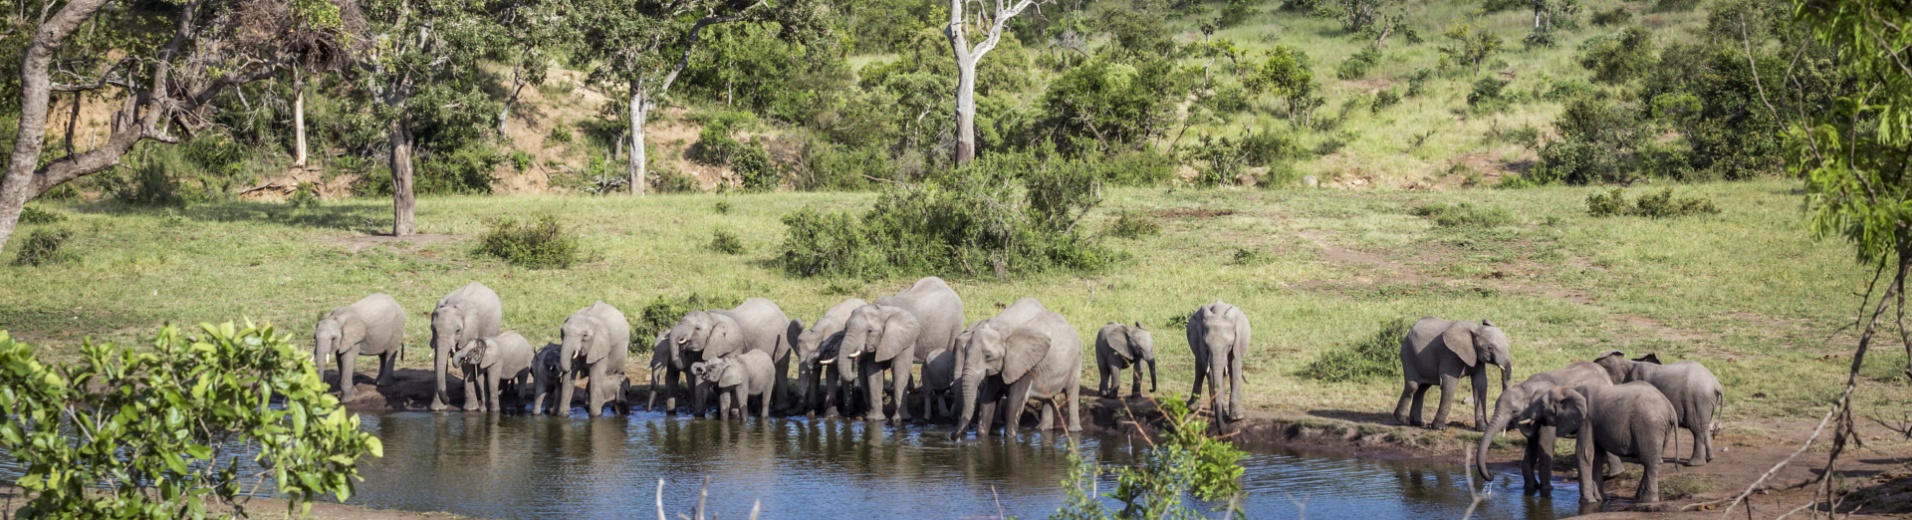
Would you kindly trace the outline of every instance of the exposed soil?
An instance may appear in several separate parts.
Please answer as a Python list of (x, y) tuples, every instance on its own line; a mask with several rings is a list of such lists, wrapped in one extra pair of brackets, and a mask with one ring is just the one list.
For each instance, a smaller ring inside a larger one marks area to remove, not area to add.
[(1238, 214), (1237, 210), (1227, 209), (1183, 208), (1178, 209), (1158, 211), (1152, 213), (1155, 217), (1167, 219), (1207, 219)]
[(355, 253), (383, 245), (390, 244), (397, 244), (415, 247), (426, 244), (445, 242), (457, 240), (459, 236), (438, 234), (414, 234), (401, 237), (381, 234), (369, 234), (367, 235), (354, 235), (333, 239), (333, 241), (346, 246), (350, 251)]

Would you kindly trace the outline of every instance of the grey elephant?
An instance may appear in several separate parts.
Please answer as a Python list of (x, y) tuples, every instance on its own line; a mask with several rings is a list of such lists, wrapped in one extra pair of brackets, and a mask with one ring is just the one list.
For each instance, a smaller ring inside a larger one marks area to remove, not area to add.
[(498, 412), (504, 410), (501, 399), (501, 385), (510, 382), (520, 402), (531, 388), (535, 352), (529, 341), (517, 332), (507, 331), (495, 337), (483, 338), (471, 342), (454, 354), (453, 361), (461, 366), (469, 365), (475, 367), (476, 373), (467, 380), (467, 385), (481, 385), (480, 396), (484, 409), (489, 412)]
[(653, 344), (651, 359), (648, 366), (650, 376), (648, 397), (645, 407), (646, 411), (655, 411), (660, 395), (663, 397), (666, 413), (675, 414), (679, 383), (682, 379), (682, 373), (671, 364), (671, 350), (669, 346), (668, 331), (660, 331)]
[[(1588, 362), (1575, 362), (1562, 369), (1538, 373), (1502, 392), (1495, 405), (1493, 414), (1482, 435), (1477, 453), (1483, 454), (1477, 459), (1475, 470), (1483, 480), (1492, 481), (1493, 475), (1487, 471), (1485, 456), (1495, 438), (1509, 427), (1518, 425), (1525, 438), (1524, 451), (1521, 463), (1523, 490), (1529, 493), (1550, 493), (1553, 462), (1553, 450), (1557, 433), (1554, 427), (1538, 425), (1531, 418), (1534, 403), (1544, 398), (1551, 389), (1558, 387), (1605, 386), (1610, 385), (1606, 372), (1598, 365)], [(1609, 467), (1616, 474), (1619, 470), (1619, 460), (1616, 456), (1609, 459)]]
[(1131, 394), (1140, 395), (1141, 372), (1142, 364), (1146, 363), (1148, 367), (1151, 393), (1157, 391), (1156, 363), (1151, 332), (1138, 321), (1131, 325), (1125, 325), (1118, 322), (1111, 322), (1100, 329), (1096, 338), (1095, 349), (1100, 378), (1097, 392), (1103, 397), (1116, 398), (1120, 396), (1119, 387), (1121, 370), (1133, 367)]
[(535, 415), (544, 414), (547, 407), (555, 414), (565, 414), (569, 407), (569, 402), (560, 403), (549, 402), (561, 393), (561, 386), (568, 384), (563, 365), (563, 345), (552, 343), (543, 347), (534, 356), (532, 369), (534, 392), (531, 413)]
[(933, 350), (950, 348), (963, 329), (964, 310), (961, 298), (945, 281), (935, 277), (925, 277), (896, 295), (879, 298), (873, 303), (855, 309), (847, 319), (835, 361), (841, 379), (847, 382), (858, 380), (867, 397), (866, 420), (877, 421), (888, 419), (882, 406), (884, 372), (892, 372), (891, 394), (894, 398), (897, 421), (909, 421), (910, 413), (904, 402), (905, 391), (909, 385), (911, 364), (922, 364)]
[(798, 410), (812, 418), (819, 412), (826, 417), (836, 416), (841, 405), (840, 378), (834, 361), (843, 336), (842, 332), (848, 319), (855, 309), (868, 305), (866, 301), (852, 297), (832, 307), (807, 328), (797, 335), (794, 345), (797, 368), (796, 400)]
[(379, 357), (379, 369), (376, 384), (381, 387), (390, 383), (395, 361), (403, 352), (402, 345), (405, 317), (404, 312), (396, 300), (383, 293), (375, 293), (347, 306), (340, 307), (321, 317), (315, 328), (314, 364), (318, 373), (323, 377), (326, 358), (335, 357), (339, 368), (340, 402), (351, 402), (355, 396), (355, 365), (358, 355), (374, 355)]
[(939, 417), (949, 417), (955, 414), (953, 399), (954, 398), (957, 368), (953, 349), (939, 349), (929, 354), (923, 366), (921, 384), (919, 388), (924, 404), (922, 419), (929, 421), (935, 420)]
[[(432, 374), (437, 378), (432, 387), (432, 410), (443, 410), (451, 407), (451, 395), (445, 392), (445, 373), (451, 369), (451, 353), (472, 340), (495, 336), (504, 329), (504, 304), (498, 302), (498, 294), (479, 282), (471, 282), (438, 300), (438, 306), (432, 309)], [(479, 410), (477, 385), (469, 384), (472, 374), (466, 373), (465, 410)]]
[[(1195, 359), (1195, 376), (1189, 400), (1190, 407), (1201, 397), (1203, 381), (1207, 382), (1212, 399), (1223, 399), (1215, 407), (1217, 417), (1224, 421), (1240, 420), (1244, 417), (1243, 384), (1243, 359), (1249, 348), (1252, 331), (1248, 317), (1238, 307), (1218, 300), (1199, 308), (1191, 314), (1186, 327), (1187, 339)], [(1219, 385), (1226, 381), (1229, 390), (1225, 398), (1220, 392)]]
[[(787, 383), (787, 370), (792, 351), (791, 340), (801, 332), (800, 325), (790, 320), (774, 302), (763, 298), (749, 298), (733, 309), (725, 310), (691, 311), (684, 316), (668, 333), (672, 365), (684, 371), (696, 363), (750, 351), (760, 351), (769, 356), (773, 364), (775, 380), (771, 396), (772, 404), (784, 402)], [(708, 407), (711, 387), (700, 380), (692, 384), (691, 408), (694, 416), (702, 417)]]
[(1604, 369), (1613, 383), (1645, 382), (1657, 388), (1673, 405), (1678, 413), (1679, 425), (1689, 431), (1693, 439), (1693, 452), (1685, 461), (1686, 466), (1701, 466), (1713, 459), (1712, 437), (1718, 426), (1717, 417), (1723, 406), (1724, 392), (1722, 384), (1706, 367), (1689, 359), (1662, 366), (1656, 355), (1651, 353), (1633, 360), (1627, 360), (1621, 351), (1613, 350), (1603, 354), (1594, 361)]
[(631, 328), (623, 313), (605, 302), (598, 301), (568, 317), (561, 327), (561, 343), (563, 352), (560, 361), (563, 382), (560, 392), (560, 403), (568, 407), (575, 389), (575, 378), (581, 373), (588, 377), (587, 386), (586, 413), (595, 418), (601, 414), (606, 403), (613, 403), (619, 411), (628, 411), (624, 388), (628, 383), (624, 371), (629, 345)]
[(1604, 481), (1605, 465), (1610, 464), (1610, 454), (1635, 460), (1643, 466), (1643, 473), (1635, 498), (1639, 504), (1659, 502), (1658, 469), (1666, 442), (1677, 428), (1677, 416), (1672, 404), (1655, 388), (1644, 381), (1617, 385), (1595, 385), (1553, 388), (1537, 403), (1532, 414), (1537, 424), (1554, 428), (1563, 435), (1571, 434), (1576, 440), (1576, 455), (1582, 503), (1599, 503), (1605, 499)]
[[(1045, 407), (1038, 430), (1051, 428), (1051, 416), (1060, 411), (1065, 399), (1068, 406), (1066, 429), (1070, 432), (1080, 431), (1080, 381), (1082, 366), (1082, 342), (1080, 336), (1064, 317), (1047, 309), (1035, 298), (1022, 298), (996, 316), (977, 324), (969, 331), (967, 342), (956, 350), (956, 362), (962, 406), (952, 438), (962, 436), (976, 413), (986, 380), (996, 380), (1005, 391), (999, 408), (1004, 414), (1006, 435), (1016, 435), (1018, 414), (1031, 398), (1041, 400)], [(987, 432), (989, 417), (985, 417), (982, 432)]]
[(759, 419), (767, 419), (772, 406), (771, 396), (776, 379), (773, 374), (774, 367), (769, 355), (761, 351), (752, 350), (737, 354), (731, 354), (692, 365), (691, 372), (701, 381), (715, 388), (720, 395), (719, 418), (728, 421), (733, 401), (741, 418), (749, 415), (749, 398), (756, 397), (759, 403)]
[(1415, 426), (1422, 426), (1424, 394), (1437, 384), (1441, 390), (1439, 405), (1430, 428), (1444, 431), (1448, 414), (1460, 380), (1470, 378), (1475, 429), (1483, 429), (1486, 425), (1487, 387), (1487, 365), (1498, 365), (1501, 372), (1501, 391), (1505, 393), (1512, 373), (1508, 338), (1500, 328), (1485, 320), (1480, 322), (1454, 321), (1428, 316), (1416, 321), (1401, 342), (1404, 388), (1394, 413), (1395, 422)]

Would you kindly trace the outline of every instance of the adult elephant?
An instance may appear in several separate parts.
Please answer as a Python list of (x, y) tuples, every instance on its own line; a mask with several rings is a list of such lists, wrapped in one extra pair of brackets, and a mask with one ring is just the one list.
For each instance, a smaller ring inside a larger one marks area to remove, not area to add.
[(356, 358), (360, 355), (374, 355), (379, 357), (379, 369), (376, 384), (382, 387), (390, 382), (396, 359), (401, 355), (405, 316), (403, 310), (395, 299), (383, 293), (374, 293), (350, 305), (337, 308), (321, 318), (315, 328), (314, 364), (317, 371), (323, 378), (326, 357), (335, 357), (339, 366), (340, 402), (351, 402), (355, 396), (354, 378)]
[(820, 411), (826, 417), (836, 416), (840, 407), (839, 380), (835, 358), (848, 319), (855, 310), (869, 304), (860, 298), (850, 298), (829, 309), (811, 325), (796, 336), (794, 344), (797, 367), (796, 401), (798, 410), (812, 418)]
[[(1633, 360), (1627, 360), (1621, 351), (1613, 350), (1600, 355), (1595, 362), (1606, 371), (1612, 382), (1616, 384), (1640, 381), (1650, 384), (1659, 390), (1673, 405), (1678, 414), (1679, 426), (1688, 430), (1693, 438), (1693, 451), (1684, 464), (1691, 467), (1703, 466), (1713, 458), (1712, 437), (1718, 415), (1723, 405), (1723, 386), (1713, 374), (1701, 364), (1688, 359), (1663, 366), (1656, 355), (1651, 353)], [(1677, 457), (1677, 448), (1672, 455)]]
[(1676, 429), (1677, 419), (1673, 405), (1655, 388), (1644, 381), (1624, 384), (1552, 388), (1537, 408), (1534, 419), (1538, 424), (1553, 426), (1558, 432), (1574, 435), (1582, 504), (1599, 503), (1605, 499), (1603, 465), (1611, 464), (1609, 454), (1634, 459), (1644, 468), (1634, 501), (1642, 504), (1659, 502), (1658, 471), (1666, 441)]
[[(794, 322), (772, 301), (762, 298), (749, 298), (733, 309), (688, 312), (668, 333), (671, 355), (671, 365), (683, 372), (695, 363), (750, 351), (760, 351), (770, 356), (774, 367), (775, 385), (772, 389), (771, 403), (783, 403), (786, 397), (787, 371), (792, 351), (791, 340), (801, 332), (800, 325)], [(694, 416), (701, 418), (707, 410), (712, 388), (702, 381), (692, 381), (691, 409)]]
[(561, 381), (559, 415), (567, 411), (575, 390), (575, 380), (579, 372), (584, 372), (587, 378), (587, 416), (594, 417), (601, 415), (604, 404), (614, 402), (621, 411), (626, 409), (623, 388), (627, 378), (624, 369), (629, 347), (631, 328), (623, 312), (604, 302), (598, 301), (566, 318), (561, 327), (561, 348), (560, 367)]
[[(432, 341), (434, 356), (435, 391), (431, 407), (435, 411), (449, 409), (449, 398), (446, 381), (452, 355), (459, 348), (472, 341), (496, 336), (502, 331), (502, 305), (497, 294), (481, 283), (471, 282), (440, 299), (431, 316)], [(477, 394), (477, 387), (470, 380), (475, 374), (465, 373), (465, 410), (476, 411), (483, 409)]]
[(663, 397), (666, 414), (676, 414), (677, 390), (683, 374), (671, 364), (671, 349), (669, 345), (668, 331), (660, 331), (653, 343), (651, 359), (648, 366), (649, 372), (649, 386), (648, 397), (645, 409), (649, 411), (655, 411), (659, 397)]
[[(1063, 406), (1058, 394), (1068, 403), (1067, 432), (1080, 431), (1079, 399), (1083, 344), (1079, 334), (1062, 316), (1047, 309), (1035, 298), (1022, 298), (994, 317), (977, 324), (968, 333), (968, 341), (955, 352), (962, 406), (952, 438), (962, 436), (976, 412), (985, 380), (994, 379), (1006, 390), (1001, 406), (1005, 421), (1005, 435), (1012, 436), (1016, 434), (1019, 413), (1031, 398), (1043, 400), (1046, 408), (1039, 429), (1050, 428), (1049, 418)], [(988, 429), (986, 417), (982, 432)]]
[[(1522, 422), (1520, 429), (1525, 437), (1524, 450), (1521, 465), (1524, 491), (1528, 493), (1550, 493), (1554, 449), (1557, 433), (1554, 426), (1533, 423), (1533, 407), (1552, 389), (1558, 387), (1602, 386), (1610, 385), (1607, 373), (1598, 365), (1588, 362), (1575, 362), (1562, 369), (1534, 374), (1525, 380), (1503, 391), (1495, 404), (1494, 412), (1481, 437), (1475, 469), (1483, 480), (1492, 481), (1493, 475), (1486, 470), (1486, 456), (1493, 440), (1510, 426)], [(1617, 458), (1609, 463), (1616, 472), (1619, 468)]]
[(1483, 429), (1486, 425), (1487, 381), (1486, 367), (1493, 364), (1500, 367), (1502, 393), (1506, 392), (1511, 373), (1511, 362), (1508, 338), (1500, 328), (1485, 319), (1479, 323), (1447, 320), (1430, 316), (1416, 322), (1401, 342), (1404, 389), (1394, 412), (1395, 422), (1415, 426), (1422, 426), (1424, 393), (1438, 384), (1441, 391), (1439, 405), (1430, 428), (1434, 430), (1443, 430), (1460, 379), (1469, 378), (1471, 383), (1475, 429)]
[[(1243, 359), (1250, 345), (1251, 328), (1247, 315), (1237, 307), (1218, 300), (1199, 308), (1191, 314), (1186, 327), (1187, 340), (1195, 359), (1195, 377), (1189, 400), (1191, 408), (1201, 395), (1203, 382), (1207, 381), (1211, 399), (1226, 399), (1215, 407), (1215, 415), (1223, 421), (1239, 420), (1244, 417), (1243, 386)], [(1229, 386), (1226, 398), (1221, 395), (1219, 386), (1224, 379)]]
[(881, 421), (886, 419), (882, 404), (884, 371), (892, 372), (892, 394), (894, 398), (897, 421), (909, 421), (910, 413), (904, 399), (912, 364), (922, 364), (932, 351), (949, 348), (963, 329), (964, 310), (961, 298), (945, 281), (927, 276), (898, 294), (877, 299), (874, 303), (855, 309), (847, 319), (834, 363), (843, 381), (859, 380), (868, 398), (867, 420)]

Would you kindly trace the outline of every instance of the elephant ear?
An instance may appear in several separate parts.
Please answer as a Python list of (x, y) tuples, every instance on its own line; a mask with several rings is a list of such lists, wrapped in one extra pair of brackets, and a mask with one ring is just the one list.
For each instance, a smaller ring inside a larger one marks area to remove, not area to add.
[(1648, 363), (1657, 365), (1662, 364), (1656, 353), (1649, 353), (1639, 358), (1636, 358), (1632, 361)]
[(483, 339), (478, 341), (480, 350), (474, 353), (478, 358), (478, 365), (482, 368), (494, 368), (498, 363), (500, 358), (499, 349), (493, 339)]
[(365, 339), (367, 334), (363, 319), (355, 313), (342, 313), (338, 318), (340, 324), (341, 336), (337, 346), (339, 352), (357, 351)]
[[(580, 345), (585, 350), (586, 362), (590, 364), (597, 364), (608, 356), (611, 347), (600, 347), (599, 344), (608, 338), (603, 337), (607, 332), (599, 320), (592, 318), (585, 322), (589, 331), (589, 343), (584, 343)], [(614, 348), (625, 348), (625, 346), (619, 345)]]
[(1027, 327), (1020, 327), (1010, 333), (1004, 340), (1004, 350), (1003, 367), (1001, 373), (1004, 382), (1011, 382), (1019, 380), (1040, 363), (1047, 355), (1050, 349), (1051, 338), (1043, 332)]
[(900, 308), (890, 307), (884, 310), (883, 332), (875, 347), (875, 360), (881, 362), (893, 359), (916, 343), (920, 330), (920, 323), (912, 314)]
[(1131, 331), (1126, 327), (1122, 327), (1120, 334), (1111, 335), (1105, 339), (1112, 351), (1126, 361), (1134, 361), (1137, 356), (1135, 350), (1135, 343), (1133, 339)]
[(1454, 322), (1442, 333), (1442, 339), (1445, 346), (1451, 351), (1468, 367), (1473, 367), (1477, 365), (1477, 356), (1475, 338), (1479, 325), (1467, 322)]

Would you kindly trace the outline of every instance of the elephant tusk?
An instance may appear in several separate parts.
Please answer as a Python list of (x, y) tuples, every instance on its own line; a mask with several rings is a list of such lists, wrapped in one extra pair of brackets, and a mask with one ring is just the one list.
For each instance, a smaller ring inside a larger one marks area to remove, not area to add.
[(819, 364), (826, 365), (834, 365), (836, 361), (835, 359), (825, 358), (827, 359), (822, 359), (818, 361)]

